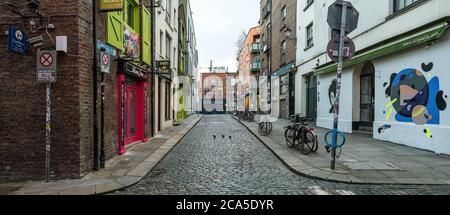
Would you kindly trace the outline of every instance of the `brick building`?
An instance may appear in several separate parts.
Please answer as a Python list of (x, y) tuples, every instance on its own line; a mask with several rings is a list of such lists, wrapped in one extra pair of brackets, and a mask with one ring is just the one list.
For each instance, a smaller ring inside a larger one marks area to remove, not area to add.
[[(56, 36), (68, 36), (68, 53), (58, 52), (57, 67), (57, 82), (52, 85), (52, 135), (51, 160), (50, 169), (51, 177), (55, 179), (66, 178), (80, 178), (97, 167), (101, 167), (101, 152), (104, 148), (105, 160), (124, 153), (128, 144), (146, 140), (152, 133), (151, 114), (152, 105), (150, 82), (151, 46), (150, 41), (151, 27), (150, 13), (141, 5), (150, 5), (150, 1), (124, 0), (125, 11), (101, 14), (97, 8), (96, 36), (99, 43), (93, 38), (93, 1), (60, 1), (41, 0), (36, 14), (22, 1), (15, 2), (22, 16), (13, 12), (7, 4), (0, 5), (0, 55), (3, 62), (0, 66), (0, 83), (3, 87), (0, 91), (0, 180), (45, 179), (45, 165), (46, 157), (45, 134), (46, 122), (45, 85), (36, 83), (36, 61), (37, 48), (55, 50), (54, 40)], [(11, 26), (15, 26), (29, 37), (43, 36), (43, 44), (38, 47), (30, 47), (29, 51), (23, 55), (8, 51), (8, 36), (4, 33)], [(108, 47), (109, 51), (116, 50), (116, 57), (112, 56), (110, 73), (104, 75), (104, 125), (102, 130), (101, 109), (100, 82), (102, 78), (99, 67), (99, 49), (95, 50), (94, 44)], [(136, 42), (135, 37), (141, 37), (141, 42)], [(45, 28), (52, 24), (55, 28)], [(30, 25), (33, 20), (36, 26)], [(94, 71), (94, 61), (97, 65)]]
[[(240, 82), (238, 87), (239, 89), (239, 94), (246, 101), (239, 104), (245, 104), (244, 107), (239, 108), (242, 110), (249, 111), (257, 111), (257, 106), (256, 97), (256, 90), (251, 97), (251, 88), (257, 89), (256, 83), (252, 83), (251, 77), (255, 77), (254, 81), (260, 74), (261, 65), (260, 56), (260, 39), (261, 29), (259, 25), (250, 29), (245, 40), (239, 55), (239, 78)], [(254, 105), (250, 105), (251, 102)], [(250, 99), (252, 100), (250, 103)]]
[[(236, 78), (236, 73), (220, 72), (211, 72), (209, 73), (201, 73), (200, 93), (202, 97), (201, 99), (202, 107), (202, 112), (205, 114), (219, 114), (227, 112), (235, 109), (231, 106), (227, 109), (228, 105), (234, 105), (234, 100), (230, 100), (235, 96), (231, 97), (227, 97), (229, 92), (233, 92), (234, 90), (230, 88), (233, 85), (227, 81), (231, 81)], [(227, 100), (228, 99), (230, 104), (227, 104)]]
[(262, 68), (261, 67), (262, 74), (276, 76), (280, 77), (280, 99), (272, 101), (272, 103), (280, 103), (271, 105), (279, 106), (280, 118), (288, 118), (289, 115), (294, 113), (295, 105), (295, 76), (296, 44), (296, 26), (297, 0), (262, 0), (260, 4), (261, 10), (261, 20), (260, 18), (262, 45), (262, 52), (261, 56)]

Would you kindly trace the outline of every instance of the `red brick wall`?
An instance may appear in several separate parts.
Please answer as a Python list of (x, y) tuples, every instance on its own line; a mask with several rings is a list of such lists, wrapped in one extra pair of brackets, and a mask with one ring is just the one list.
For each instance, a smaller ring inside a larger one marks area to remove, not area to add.
[[(7, 51), (7, 37), (4, 33), (10, 23), (24, 23), (26, 28), (29, 28), (24, 19), (12, 13), (3, 6), (0, 10), (0, 58), (2, 62), (0, 66), (0, 101), (0, 179), (18, 180), (23, 179), (42, 179), (45, 175), (45, 85), (36, 83), (36, 48), (24, 56)], [(48, 15), (52, 15), (50, 22), (57, 27), (49, 32), (53, 37), (57, 35), (68, 35), (68, 50), (70, 55), (58, 55), (58, 82), (52, 86), (53, 90), (52, 103), (53, 134), (52, 141), (52, 172), (59, 178), (80, 177), (79, 163), (80, 143), (79, 114), (80, 116), (79, 90), (80, 80), (78, 71), (81, 63), (88, 60), (78, 58), (78, 13), (76, 1), (61, 1), (41, 0), (41, 9), (46, 18), (42, 19), (42, 26), (47, 25)], [(44, 29), (35, 34), (30, 33), (28, 36), (44, 35), (45, 43), (53, 46)], [(18, 6), (30, 15), (22, 1), (18, 1)]]

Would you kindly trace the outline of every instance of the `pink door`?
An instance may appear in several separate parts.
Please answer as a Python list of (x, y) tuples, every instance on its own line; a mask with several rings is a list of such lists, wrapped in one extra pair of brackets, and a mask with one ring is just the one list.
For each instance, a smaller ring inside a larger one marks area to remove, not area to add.
[(137, 117), (138, 113), (137, 105), (138, 99), (137, 87), (133, 86), (126, 86), (125, 89), (125, 117), (126, 115), (125, 122), (125, 145), (135, 142), (139, 140), (138, 135), (138, 127), (137, 123), (138, 121)]

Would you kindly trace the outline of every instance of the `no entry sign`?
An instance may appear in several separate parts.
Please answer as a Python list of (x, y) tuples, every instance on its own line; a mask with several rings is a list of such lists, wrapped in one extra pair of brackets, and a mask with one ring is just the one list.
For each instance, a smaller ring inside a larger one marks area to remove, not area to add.
[(56, 82), (57, 66), (57, 52), (54, 50), (41, 50), (37, 52), (37, 61), (36, 65), (37, 77), (37, 81), (41, 83), (52, 83)]
[(110, 74), (110, 57), (108, 53), (104, 52), (100, 52), (100, 60), (101, 68), (101, 72)]

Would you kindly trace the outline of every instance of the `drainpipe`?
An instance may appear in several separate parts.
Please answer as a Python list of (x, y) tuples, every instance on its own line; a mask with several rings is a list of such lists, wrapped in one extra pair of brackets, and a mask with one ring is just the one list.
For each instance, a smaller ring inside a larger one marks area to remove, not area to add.
[(151, 123), (151, 134), (152, 138), (154, 136), (155, 124), (155, 119), (154, 112), (155, 114), (157, 107), (156, 109), (155, 92), (155, 66), (156, 62), (155, 51), (155, 38), (156, 34), (155, 23), (156, 7), (153, 6), (153, 0), (152, 0), (151, 17), (151, 29), (152, 33), (151, 40), (151, 69), (151, 96), (152, 110), (150, 115)]
[(97, 84), (98, 80), (97, 73), (97, 61), (96, 48), (97, 28), (96, 30), (97, 22), (96, 12), (97, 6), (97, 1), (91, 1), (93, 2), (92, 9), (93, 19), (92, 23), (93, 33), (93, 65), (92, 69), (93, 87), (93, 132), (94, 142), (94, 170), (98, 171), (100, 167), (99, 152), (98, 132), (97, 111), (97, 99), (98, 95), (97, 94), (98, 88)]

